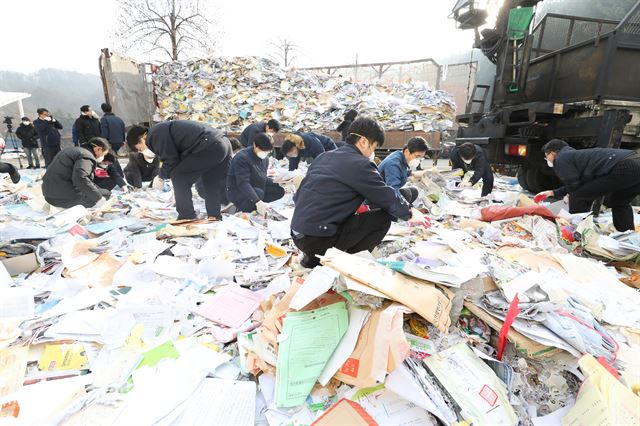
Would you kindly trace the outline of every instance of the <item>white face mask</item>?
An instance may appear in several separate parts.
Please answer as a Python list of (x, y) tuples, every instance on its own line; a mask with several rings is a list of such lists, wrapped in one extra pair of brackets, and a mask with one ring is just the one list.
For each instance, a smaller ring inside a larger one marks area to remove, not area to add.
[(149, 149), (148, 148), (141, 152), (147, 158), (151, 158), (151, 159), (155, 158), (155, 154)]
[(416, 159), (412, 159), (409, 163), (409, 166), (411, 170), (417, 170), (418, 166), (420, 165), (421, 159), (419, 158), (414, 158)]
[(145, 161), (149, 163), (153, 163), (154, 159), (155, 158), (152, 158), (144, 157)]
[(31, 123), (29, 121), (22, 121), (22, 124), (27, 126)]
[(462, 159), (462, 160), (466, 165), (470, 165), (472, 163), (473, 159), (468, 160), (466, 159)]
[(375, 158), (375, 151), (373, 152), (369, 155), (368, 159), (373, 162)]
[(269, 152), (265, 151), (259, 151), (255, 154), (261, 159), (265, 159), (269, 154)]
[(554, 166), (553, 162), (549, 160), (546, 160), (548, 167), (553, 168)]
[(97, 162), (100, 163), (104, 160), (104, 155), (101, 156), (97, 158), (96, 159)]

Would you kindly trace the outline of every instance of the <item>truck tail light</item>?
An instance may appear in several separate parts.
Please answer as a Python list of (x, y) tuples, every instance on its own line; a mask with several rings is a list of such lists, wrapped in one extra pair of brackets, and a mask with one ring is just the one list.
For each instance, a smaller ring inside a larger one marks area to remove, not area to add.
[(505, 152), (506, 155), (517, 156), (525, 157), (527, 153), (527, 147), (526, 145), (516, 144), (505, 144), (504, 148)]

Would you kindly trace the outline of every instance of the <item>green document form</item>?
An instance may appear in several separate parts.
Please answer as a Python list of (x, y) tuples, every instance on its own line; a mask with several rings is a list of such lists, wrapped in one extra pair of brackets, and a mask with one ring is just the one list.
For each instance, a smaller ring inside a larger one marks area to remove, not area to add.
[(344, 303), (340, 302), (311, 311), (288, 313), (283, 321), (283, 330), (278, 339), (280, 343), (277, 364), (276, 389), (276, 403), (278, 407), (293, 407), (303, 404), (332, 354), (348, 328), (348, 313)]

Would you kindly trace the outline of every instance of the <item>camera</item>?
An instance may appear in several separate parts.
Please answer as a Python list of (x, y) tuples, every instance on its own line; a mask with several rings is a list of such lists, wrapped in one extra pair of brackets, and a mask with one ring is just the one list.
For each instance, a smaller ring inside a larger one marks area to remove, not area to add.
[(8, 125), (12, 125), (12, 123), (13, 117), (9, 116), (5, 116), (3, 122), (3, 123)]

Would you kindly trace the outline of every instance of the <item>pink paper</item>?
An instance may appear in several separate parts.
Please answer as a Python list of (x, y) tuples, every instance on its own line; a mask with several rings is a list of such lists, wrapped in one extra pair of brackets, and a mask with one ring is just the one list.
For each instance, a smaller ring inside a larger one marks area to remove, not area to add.
[(197, 313), (208, 319), (222, 325), (233, 328), (237, 328), (243, 325), (245, 321), (249, 318), (258, 307), (262, 300), (262, 296), (247, 289), (236, 286), (230, 286), (218, 292), (208, 300), (198, 309)]

